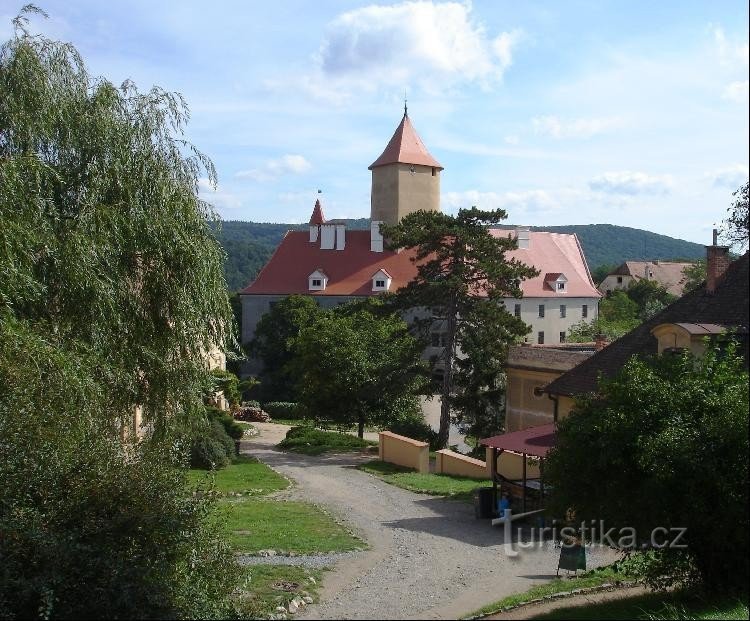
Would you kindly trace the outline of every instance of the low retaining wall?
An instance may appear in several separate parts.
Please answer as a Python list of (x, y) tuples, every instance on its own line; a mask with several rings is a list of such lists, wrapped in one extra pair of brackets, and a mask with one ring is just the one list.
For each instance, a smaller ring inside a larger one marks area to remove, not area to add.
[(387, 431), (379, 432), (379, 460), (414, 469), (421, 473), (429, 473), (429, 447), (428, 443), (419, 441)]
[(487, 463), (452, 451), (448, 449), (443, 449), (436, 452), (436, 467), (435, 472), (445, 474), (474, 478), (481, 479), (491, 479), (491, 473)]

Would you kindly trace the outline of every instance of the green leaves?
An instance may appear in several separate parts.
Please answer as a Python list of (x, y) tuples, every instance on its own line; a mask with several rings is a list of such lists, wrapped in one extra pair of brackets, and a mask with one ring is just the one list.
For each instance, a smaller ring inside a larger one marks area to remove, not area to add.
[(701, 360), (689, 355), (667, 355), (652, 359), (632, 358), (614, 379), (601, 382), (598, 395), (579, 399), (573, 412), (559, 423), (557, 445), (544, 464), (547, 481), (554, 490), (554, 511), (561, 516), (568, 507), (574, 507), (580, 520), (604, 520), (608, 528), (635, 527), (642, 543), (647, 544), (654, 528), (687, 527), (688, 552), (703, 581), (722, 588), (745, 584), (747, 578), (748, 392), (748, 374), (731, 344), (726, 351), (711, 346)]

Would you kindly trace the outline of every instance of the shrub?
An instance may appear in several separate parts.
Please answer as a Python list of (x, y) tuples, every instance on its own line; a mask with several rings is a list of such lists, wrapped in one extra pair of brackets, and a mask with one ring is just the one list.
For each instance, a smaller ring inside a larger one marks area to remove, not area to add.
[(252, 408), (261, 409), (261, 405), (259, 401), (255, 400), (250, 400), (246, 401), (243, 401), (241, 404), (242, 407), (248, 407)]
[(235, 422), (233, 416), (222, 410), (212, 407), (207, 407), (206, 411), (209, 421), (217, 420), (223, 427), (227, 435), (234, 440), (238, 440), (241, 439), (244, 433), (244, 428)]
[(301, 419), (306, 417), (306, 412), (303, 406), (300, 404), (292, 402), (268, 402), (263, 405), (263, 409), (273, 417), (285, 419)]
[(277, 445), (281, 448), (310, 455), (316, 455), (326, 452), (344, 452), (358, 450), (367, 447), (369, 443), (355, 436), (345, 433), (322, 431), (309, 426), (298, 426), (290, 429), (285, 438)]
[(426, 423), (421, 414), (406, 414), (398, 418), (388, 425), (388, 430), (394, 433), (425, 442), (429, 442), (430, 450), (439, 450), (438, 433)]
[(191, 467), (205, 469), (220, 469), (228, 465), (235, 453), (234, 441), (227, 434), (222, 424), (217, 420), (212, 420), (205, 431), (194, 438), (191, 446), (190, 461)]
[(242, 406), (234, 414), (234, 419), (247, 422), (267, 422), (271, 420), (270, 415), (259, 408)]

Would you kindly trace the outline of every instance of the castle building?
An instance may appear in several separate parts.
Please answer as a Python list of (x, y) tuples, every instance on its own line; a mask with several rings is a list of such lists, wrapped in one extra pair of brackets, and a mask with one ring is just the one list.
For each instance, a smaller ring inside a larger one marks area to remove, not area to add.
[[(288, 231), (274, 253), (253, 282), (240, 292), (242, 307), (242, 343), (252, 341), (258, 321), (277, 301), (291, 294), (312, 295), (322, 307), (329, 308), (356, 298), (377, 295), (402, 288), (416, 275), (413, 250), (407, 249), (397, 252), (386, 249), (380, 230), (380, 223), (395, 224), (407, 214), (419, 210), (440, 210), (440, 178), (443, 168), (429, 152), (415, 130), (405, 108), (403, 118), (383, 152), (369, 167), (372, 173), (371, 202), (371, 225), (369, 230), (347, 230), (344, 221), (326, 220), (319, 199), (314, 206), (307, 231)], [(596, 319), (600, 295), (593, 282), (576, 235), (531, 231), (527, 228), (512, 229), (491, 229), (493, 236), (518, 236), (518, 249), (505, 254), (538, 268), (540, 275), (522, 283), (523, 298), (503, 300), (509, 311), (524, 320), (532, 328), (526, 340), (535, 344), (564, 342), (568, 329), (577, 322)], [(429, 357), (439, 355), (443, 340), (437, 326), (424, 356)], [(247, 372), (256, 373), (258, 361), (250, 361)]]

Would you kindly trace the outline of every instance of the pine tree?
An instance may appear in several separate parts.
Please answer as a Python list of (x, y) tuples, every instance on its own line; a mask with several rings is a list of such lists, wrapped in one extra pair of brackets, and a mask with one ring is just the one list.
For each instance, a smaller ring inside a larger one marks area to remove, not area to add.
[(438, 325), (445, 328), (444, 348), (438, 361), (443, 370), (439, 445), (447, 447), (452, 407), (459, 422), (471, 426), (487, 412), (488, 400), (499, 400), (500, 375), (508, 346), (530, 331), (526, 324), (508, 312), (502, 302), (505, 297), (522, 298), (521, 281), (539, 275), (537, 270), (515, 259), (508, 259), (504, 253), (517, 247), (517, 241), (507, 233), (492, 233), (489, 228), (507, 218), (505, 210), (483, 211), (474, 207), (460, 210), (456, 216), (430, 211), (419, 211), (406, 215), (396, 226), (383, 226), (383, 233), (391, 248), (416, 248), (417, 277), (391, 297), (391, 304), (403, 311), (409, 309), (424, 309), (428, 314), (428, 321), (416, 324), (431, 327)]

